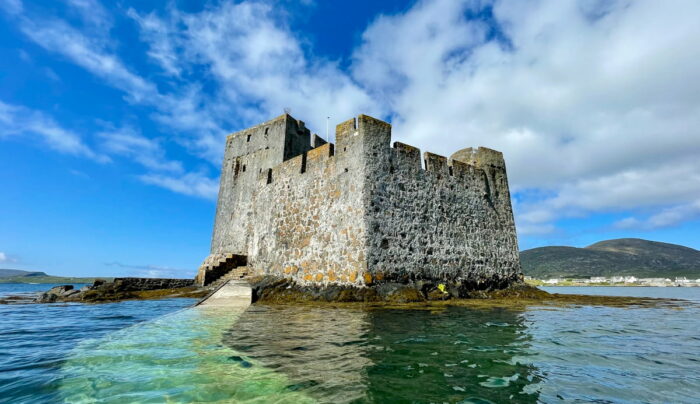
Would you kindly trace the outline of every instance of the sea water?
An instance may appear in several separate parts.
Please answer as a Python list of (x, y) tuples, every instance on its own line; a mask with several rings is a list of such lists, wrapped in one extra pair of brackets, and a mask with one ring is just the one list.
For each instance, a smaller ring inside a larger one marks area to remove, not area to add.
[[(366, 310), (359, 308), (250, 306), (247, 310), (193, 307), (194, 299), (173, 299), (97, 304), (0, 305), (0, 402), (138, 403), (155, 402), (289, 402), (435, 402), (492, 403), (513, 402), (696, 403), (700, 401), (700, 288), (586, 288), (547, 288), (553, 293), (629, 294), (688, 299), (680, 308), (618, 308), (595, 306), (504, 308), (483, 309), (460, 307), (423, 310)], [(0, 285), (0, 294), (16, 293), (22, 286)]]

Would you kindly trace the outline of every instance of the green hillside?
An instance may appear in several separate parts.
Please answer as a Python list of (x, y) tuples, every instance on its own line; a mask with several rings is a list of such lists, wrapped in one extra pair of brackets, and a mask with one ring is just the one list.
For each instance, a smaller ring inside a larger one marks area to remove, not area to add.
[(34, 271), (28, 271), (13, 269), (0, 269), (0, 278), (8, 277), (25, 276), (47, 276), (46, 272)]
[(66, 277), (52, 276), (40, 271), (28, 271), (12, 269), (0, 269), (0, 283), (60, 283), (64, 284), (87, 283), (93, 283), (95, 279), (102, 279), (110, 281), (114, 278), (96, 277), (91, 277), (87, 278), (81, 277)]
[(567, 247), (561, 246), (543, 247), (522, 251), (520, 255), (524, 274), (539, 279), (559, 277), (583, 278), (594, 276), (613, 276), (632, 275), (638, 277), (658, 277), (671, 278), (682, 276), (694, 279), (700, 278), (700, 251), (679, 245), (629, 238), (602, 241), (584, 248)]

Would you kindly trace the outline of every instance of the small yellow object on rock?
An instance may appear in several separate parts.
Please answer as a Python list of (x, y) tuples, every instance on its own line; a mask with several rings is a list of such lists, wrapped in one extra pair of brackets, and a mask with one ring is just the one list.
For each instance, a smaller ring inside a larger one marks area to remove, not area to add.
[(446, 289), (445, 284), (438, 284), (437, 288), (443, 293), (445, 294), (449, 293), (444, 289)]

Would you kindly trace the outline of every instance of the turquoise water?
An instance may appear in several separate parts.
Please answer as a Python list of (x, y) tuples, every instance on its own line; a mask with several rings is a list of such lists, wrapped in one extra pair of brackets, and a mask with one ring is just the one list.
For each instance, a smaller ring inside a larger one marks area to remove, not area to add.
[[(143, 402), (432, 402), (499, 403), (506, 402), (697, 403), (700, 396), (700, 307), (690, 303), (683, 308), (535, 307), (524, 309), (361, 310), (363, 309), (253, 306), (244, 311), (186, 307), (193, 303), (189, 298), (96, 305), (0, 305), (0, 397), (2, 402), (91, 402), (120, 403)], [(646, 293), (700, 301), (700, 288), (644, 288)], [(551, 287), (555, 293), (625, 293), (621, 288), (577, 288), (572, 291)], [(11, 287), (0, 285), (0, 296)]]

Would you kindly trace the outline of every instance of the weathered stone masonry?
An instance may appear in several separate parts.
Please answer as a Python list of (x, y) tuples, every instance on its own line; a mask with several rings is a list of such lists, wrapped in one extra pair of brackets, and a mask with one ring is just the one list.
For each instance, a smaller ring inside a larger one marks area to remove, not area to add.
[(391, 148), (391, 128), (389, 124), (364, 115), (336, 126), (336, 144), (327, 143), (306, 129), (304, 123), (286, 115), (229, 136), (227, 140), (211, 252), (200, 269), (198, 279), (201, 283), (229, 257), (245, 259), (250, 272), (291, 278), (302, 284), (342, 284), (362, 286), (384, 282), (404, 282), (414, 280), (459, 282), (475, 289), (505, 285), (520, 278), (521, 270), (504, 160), (500, 152), (484, 148), (459, 150), (449, 158), (425, 152), (423, 165), (419, 149), (396, 142)]

